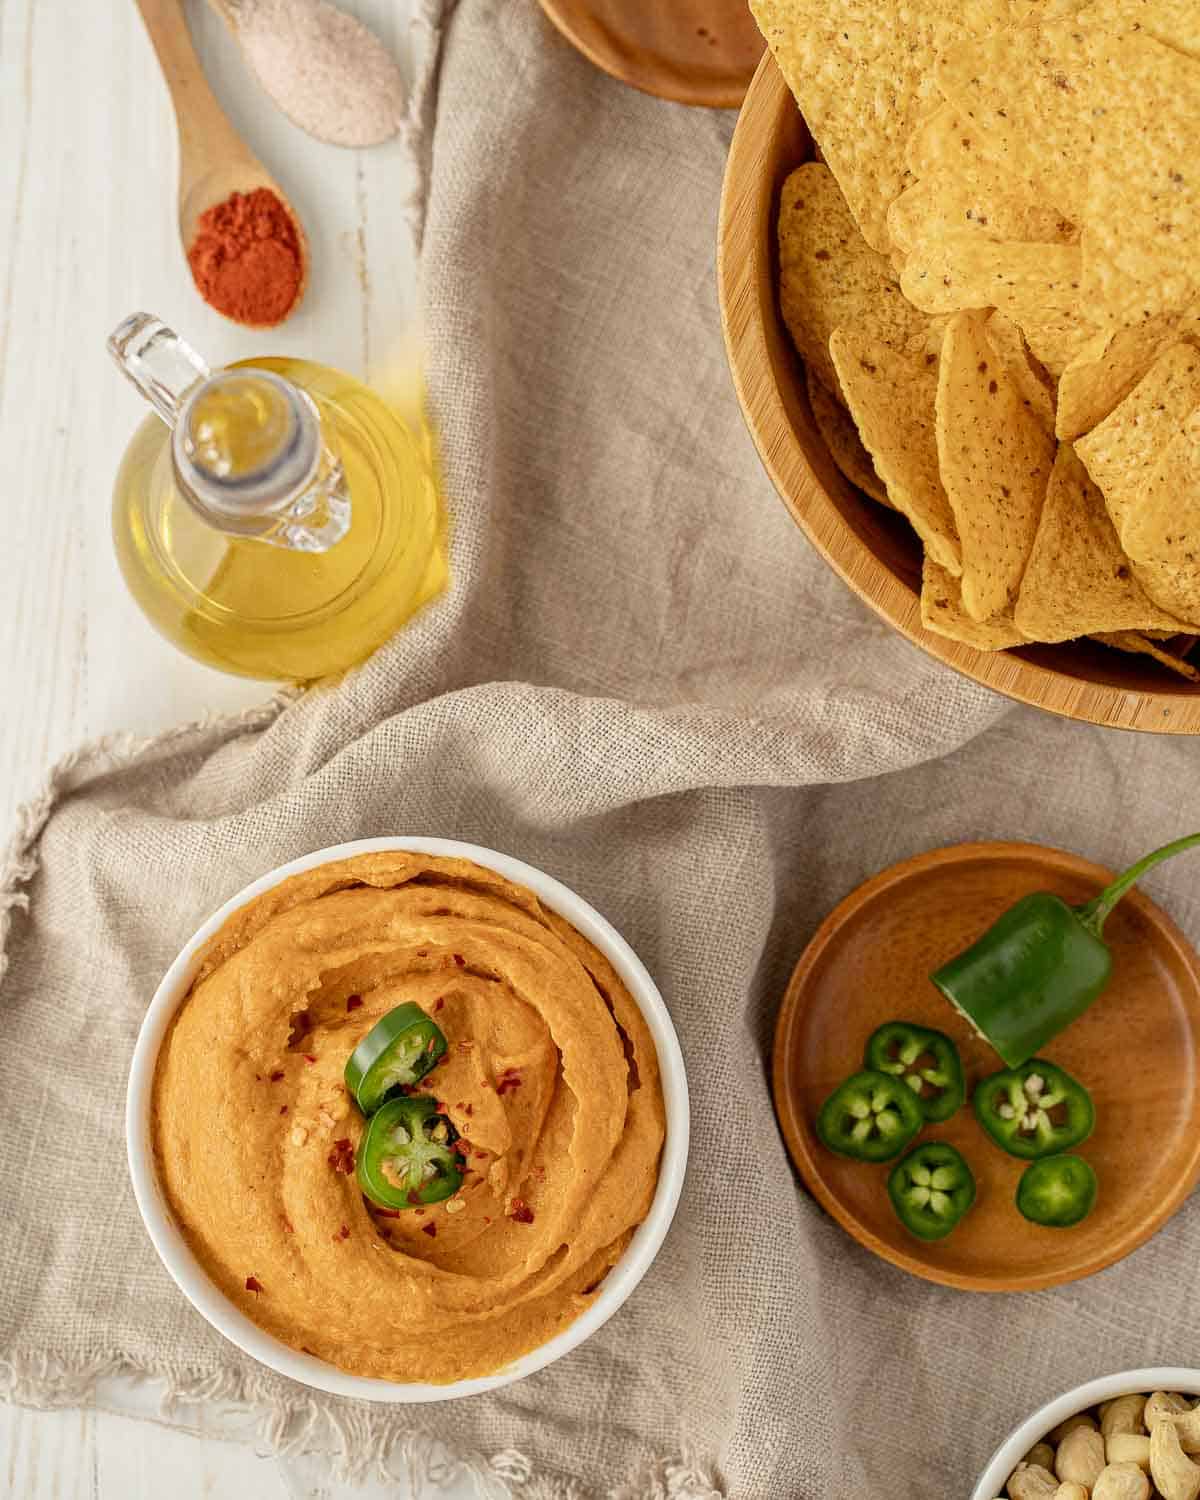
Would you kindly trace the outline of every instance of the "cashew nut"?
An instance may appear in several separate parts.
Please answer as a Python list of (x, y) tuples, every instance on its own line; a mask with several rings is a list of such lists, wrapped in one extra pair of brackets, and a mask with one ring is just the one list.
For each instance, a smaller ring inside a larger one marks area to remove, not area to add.
[(1132, 1393), (1107, 1402), (1101, 1412), (1100, 1429), (1105, 1438), (1120, 1433), (1136, 1434), (1143, 1431), (1143, 1415), (1146, 1405), (1146, 1398), (1138, 1393)]
[(1150, 1492), (1149, 1480), (1140, 1467), (1132, 1463), (1120, 1463), (1107, 1465), (1098, 1477), (1092, 1491), (1091, 1500), (1149, 1500)]
[(1179, 1436), (1181, 1445), (1185, 1453), (1193, 1454), (1200, 1453), (1200, 1407), (1194, 1407), (1172, 1418), (1172, 1422)]
[(1188, 1409), (1186, 1401), (1178, 1394), (1161, 1392), (1152, 1393), (1147, 1400), (1143, 1416), (1143, 1423), (1150, 1432), (1164, 1416), (1171, 1416), (1184, 1413)]
[(1200, 1495), (1200, 1467), (1191, 1461), (1184, 1452), (1174, 1423), (1159, 1419), (1152, 1428), (1150, 1442), (1150, 1470), (1154, 1483), (1164, 1500), (1196, 1500)]
[(1058, 1483), (1051, 1472), (1039, 1465), (1028, 1465), (1022, 1462), (1009, 1477), (1006, 1488), (1010, 1500), (1053, 1500), (1059, 1487)]
[(1082, 1412), (1069, 1417), (1052, 1429), (1045, 1439), (1052, 1445), (1058, 1445), (1072, 1431), (1083, 1426), (1097, 1431), (1097, 1424), (1093, 1417), (1087, 1412)]
[(1088, 1491), (1084, 1486), (1074, 1483), (1064, 1483), (1059, 1485), (1052, 1500), (1088, 1500)]
[(1051, 1472), (1054, 1464), (1054, 1451), (1050, 1444), (1043, 1440), (1034, 1445), (1025, 1455), (1022, 1461), (1029, 1466), (1037, 1465)]
[(1094, 1427), (1077, 1426), (1067, 1433), (1058, 1446), (1055, 1461), (1055, 1471), (1060, 1481), (1078, 1483), (1090, 1491), (1105, 1466), (1105, 1442), (1099, 1431)]
[(1109, 1464), (1135, 1463), (1148, 1473), (1150, 1461), (1150, 1439), (1146, 1434), (1114, 1433), (1108, 1438), (1106, 1446), (1106, 1455)]

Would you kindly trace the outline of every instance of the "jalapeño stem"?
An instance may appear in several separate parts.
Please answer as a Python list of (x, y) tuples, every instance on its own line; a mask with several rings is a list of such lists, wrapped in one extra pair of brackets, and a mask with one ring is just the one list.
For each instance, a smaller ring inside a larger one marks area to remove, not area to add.
[(1171, 842), (1147, 855), (1126, 870), (1094, 899), (1076, 910), (1079, 921), (1096, 936), (1100, 938), (1105, 921), (1122, 898), (1147, 872), (1165, 860), (1200, 844), (1200, 833), (1194, 833)]

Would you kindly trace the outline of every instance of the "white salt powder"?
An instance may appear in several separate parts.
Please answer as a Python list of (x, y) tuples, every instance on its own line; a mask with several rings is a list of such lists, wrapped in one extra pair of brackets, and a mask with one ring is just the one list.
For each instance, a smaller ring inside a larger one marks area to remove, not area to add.
[(225, 0), (249, 63), (276, 104), (295, 124), (320, 140), (345, 147), (369, 146), (390, 138), (400, 128), (406, 95), (399, 67), (377, 37), (364, 25), (326, 0)]

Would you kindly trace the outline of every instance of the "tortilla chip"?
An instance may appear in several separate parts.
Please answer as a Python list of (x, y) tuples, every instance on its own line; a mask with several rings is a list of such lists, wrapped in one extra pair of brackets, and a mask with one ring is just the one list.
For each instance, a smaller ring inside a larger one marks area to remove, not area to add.
[(855, 330), (837, 329), (830, 340), (830, 350), (854, 421), (895, 508), (907, 517), (933, 559), (953, 574), (961, 571), (962, 555), (953, 515), (939, 475), (934, 419), (938, 379), (934, 370)]
[(1085, 0), (1076, 13), (1080, 25), (1101, 27), (1106, 30), (1135, 30), (1194, 58), (1200, 59), (1200, 11), (1195, 0), (1089, 0)]
[(1072, 312), (1079, 303), (1082, 262), (1078, 245), (992, 241), (970, 230), (956, 229), (920, 240), (909, 251), (901, 282), (904, 294), (916, 306), (932, 314), (995, 307), (1017, 314), (1033, 311), (1037, 315)]
[(1200, 630), (1200, 567), (1192, 565), (1142, 564), (1133, 562), (1133, 571), (1149, 597), (1158, 605), (1179, 620), (1187, 622), (1190, 630)]
[(934, 61), (945, 49), (967, 37), (1004, 25), (1013, 13), (1011, 0), (852, 0), (751, 0), (752, 12), (812, 132), (819, 143), (870, 246), (883, 253), (889, 248), (886, 208), (909, 183), (903, 148), (916, 123), (939, 102), (934, 76)]
[(946, 329), (936, 400), (936, 438), (941, 477), (961, 538), (963, 601), (968, 614), (979, 623), (1011, 609), (1035, 538), (1054, 458), (1055, 444), (1039, 420), (1022, 401), (1020, 390), (986, 340), (986, 320), (980, 313), (961, 313), (951, 320)]
[(1033, 355), (1055, 381), (1059, 380), (1067, 366), (1086, 348), (1097, 332), (1097, 326), (1076, 309), (1066, 313), (1046, 313), (1038, 310), (1015, 312), (1012, 317), (1019, 325)]
[(1113, 60), (1103, 106), (1093, 121), (1094, 138), (1082, 240), (1084, 303), (1099, 308), (1114, 324), (1138, 323), (1157, 314), (1183, 311), (1200, 290), (1200, 64), (1146, 35), (1108, 38)]
[(1101, 494), (1068, 443), (1058, 449), (1038, 530), (1013, 613), (1017, 628), (1031, 641), (1056, 642), (1098, 632), (1133, 630), (1180, 630), (1180, 623), (1155, 606), (1145, 594), (1123, 552)]
[(958, 111), (973, 121), (983, 153), (1003, 163), (1013, 175), (1035, 185), (1067, 218), (1082, 222), (1095, 107), (1103, 107), (1104, 69), (1097, 64), (1097, 33), (1083, 30), (1071, 18), (1047, 19), (1040, 17), (1007, 30), (972, 37), (946, 50), (937, 62), (936, 76), (939, 86)]
[(815, 424), (837, 467), (849, 482), (878, 502), (894, 509), (883, 484), (876, 472), (870, 455), (863, 445), (853, 421), (847, 411), (810, 369), (806, 373), (808, 394)]
[(932, 240), (965, 229), (992, 240), (1043, 243), (1068, 243), (1079, 237), (1074, 225), (1028, 186), (1013, 179), (1004, 169), (977, 159), (969, 178), (947, 167), (937, 168), (908, 187), (889, 207), (887, 221), (893, 244), (907, 253), (922, 240)]
[(801, 357), (832, 392), (840, 389), (829, 351), (829, 336), (838, 326), (850, 326), (901, 350), (920, 357), (928, 344), (930, 320), (903, 298), (887, 257), (871, 249), (860, 235), (837, 183), (827, 166), (808, 162), (789, 175), (782, 189), (778, 229), (780, 253), (780, 293), (783, 316)]
[(1020, 391), (1023, 402), (1039, 420), (1048, 433), (1053, 433), (1055, 424), (1055, 403), (1054, 388), (1039, 367), (1035, 366), (1020, 328), (1004, 313), (995, 310), (987, 320), (986, 336), (998, 358), (1004, 361), (1006, 368)]
[(1134, 632), (1094, 633), (1092, 639), (1116, 649), (1132, 653), (1149, 655), (1164, 666), (1191, 681), (1200, 681), (1200, 672), (1186, 660), (1162, 649), (1144, 635)]
[[(1104, 495), (1109, 513), (1123, 542), (1130, 517), (1136, 513), (1145, 480), (1168, 443), (1200, 403), (1200, 352), (1188, 343), (1179, 343), (1160, 356), (1123, 401), (1085, 437), (1076, 442), (1075, 449)], [(1173, 616), (1194, 625), (1200, 622), (1200, 566), (1134, 562), (1134, 573), (1150, 598)]]
[(1163, 448), (1153, 469), (1146, 476), (1137, 502), (1126, 515), (1122, 536), (1130, 556), (1142, 564), (1200, 565), (1200, 410), (1194, 410)]
[(923, 567), (920, 603), (922, 625), (928, 630), (984, 651), (994, 651), (1025, 644), (1023, 637), (1010, 616), (1001, 616), (986, 622), (974, 621), (963, 608), (961, 582), (926, 556)]
[(1058, 387), (1057, 436), (1070, 442), (1086, 434), (1106, 418), (1142, 378), (1159, 355), (1182, 336), (1200, 336), (1200, 309), (1194, 308), (1183, 314), (1160, 315), (1139, 324), (1118, 328), (1110, 327), (1095, 334), (1063, 370)]
[(917, 124), (905, 144), (905, 164), (913, 178), (920, 179), (941, 172), (947, 172), (970, 181), (977, 170), (992, 174), (1003, 171), (1005, 181), (1016, 181), (1001, 163), (986, 156), (986, 146), (973, 121), (947, 100)]
[(1106, 504), (1125, 548), (1128, 520), (1138, 506), (1145, 479), (1170, 440), (1200, 403), (1200, 350), (1182, 341), (1158, 357), (1144, 376), (1101, 424), (1075, 443), (1076, 451), (1105, 497)]

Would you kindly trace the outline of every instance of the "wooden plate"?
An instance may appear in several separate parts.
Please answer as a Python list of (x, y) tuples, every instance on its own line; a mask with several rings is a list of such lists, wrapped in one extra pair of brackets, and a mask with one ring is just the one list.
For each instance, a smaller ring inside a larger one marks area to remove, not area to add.
[(912, 642), (962, 673), (1013, 698), (1067, 717), (1109, 726), (1171, 733), (1200, 734), (1200, 689), (1151, 661), (1086, 641), (985, 653), (924, 630), (920, 621), (921, 548), (907, 522), (854, 489), (838, 471), (814, 425), (805, 390), (803, 366), (794, 351), (778, 307), (776, 225), (780, 187), (793, 168), (812, 155), (812, 144), (802, 117), (769, 53), (757, 69), (737, 123), (726, 170), (719, 224), (718, 282), (727, 351), (737, 395), (763, 463), (790, 513), (822, 556), (865, 603)]
[(745, 0), (540, 0), (547, 16), (562, 34), (593, 63), (611, 75), (649, 94), (690, 105), (729, 108), (739, 107), (763, 52), (763, 42)]
[(942, 848), (893, 866), (857, 889), (823, 922), (794, 971), (777, 1023), (773, 1064), (775, 1103), (791, 1157), (815, 1197), (856, 1240), (886, 1260), (929, 1281), (974, 1291), (1035, 1290), (1085, 1277), (1128, 1255), (1167, 1221), (1200, 1178), (1200, 963), (1187, 941), (1169, 918), (1139, 891), (1127, 896), (1104, 928), (1115, 959), (1111, 988), (1044, 1052), (1089, 1087), (1097, 1108), (1094, 1136), (1077, 1149), (1097, 1170), (1100, 1192), (1093, 1215), (1071, 1231), (1034, 1226), (1019, 1215), (1013, 1200), (1024, 1165), (989, 1142), (968, 1104), (943, 1125), (927, 1127), (920, 1139), (944, 1139), (960, 1149), (975, 1173), (979, 1191), (975, 1206), (951, 1237), (929, 1246), (909, 1235), (893, 1213), (885, 1186), (890, 1166), (859, 1165), (831, 1154), (816, 1139), (814, 1124), (821, 1103), (841, 1081), (861, 1067), (866, 1038), (885, 1020), (905, 1018), (949, 1033), (960, 1049), (969, 1088), (1004, 1065), (930, 984), (928, 974), (975, 939), (1006, 908), (1030, 890), (1050, 889), (1075, 904), (1088, 899), (1112, 878), (1108, 871), (1073, 855), (1031, 844), (985, 843)]

